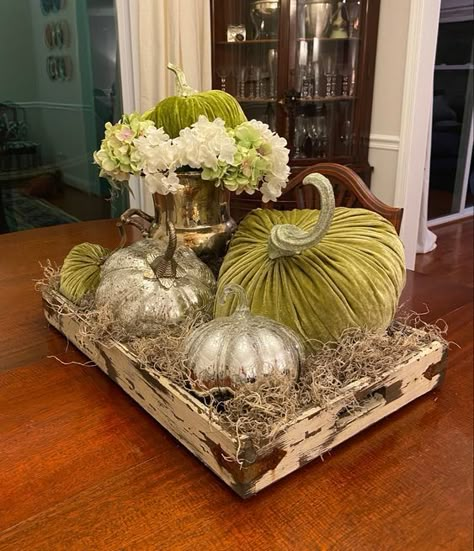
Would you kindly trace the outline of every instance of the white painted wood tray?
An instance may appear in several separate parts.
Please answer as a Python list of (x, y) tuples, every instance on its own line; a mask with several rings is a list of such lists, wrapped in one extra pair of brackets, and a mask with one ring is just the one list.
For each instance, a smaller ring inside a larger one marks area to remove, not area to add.
[[(178, 440), (239, 495), (244, 498), (250, 497), (269, 485), (294, 471), (436, 387), (442, 380), (447, 362), (447, 347), (437, 341), (422, 349), (408, 360), (388, 370), (383, 379), (374, 385), (364, 378), (346, 387), (345, 392), (327, 407), (308, 409), (285, 427), (273, 442), (271, 448), (259, 451), (249, 438), (242, 438), (239, 456), (243, 462), (243, 466), (231, 458), (237, 456), (237, 440), (210, 419), (207, 406), (198, 399), (160, 374), (144, 370), (126, 347), (119, 343), (106, 347), (90, 340), (80, 345), (76, 339), (82, 321), (70, 314), (59, 314), (54, 306), (67, 302), (59, 293), (50, 292), (42, 295), (46, 320), (65, 336)], [(354, 394), (363, 407), (349, 414), (347, 408)]]

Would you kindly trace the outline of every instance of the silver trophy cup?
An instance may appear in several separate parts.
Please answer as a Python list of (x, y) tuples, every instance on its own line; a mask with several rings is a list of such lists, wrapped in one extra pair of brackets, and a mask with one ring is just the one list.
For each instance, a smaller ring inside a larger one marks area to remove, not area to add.
[(313, 1), (315, 0), (305, 2), (304, 7), (306, 31), (306, 38), (322, 38), (326, 37), (329, 31), (332, 12), (332, 4), (329, 2)]

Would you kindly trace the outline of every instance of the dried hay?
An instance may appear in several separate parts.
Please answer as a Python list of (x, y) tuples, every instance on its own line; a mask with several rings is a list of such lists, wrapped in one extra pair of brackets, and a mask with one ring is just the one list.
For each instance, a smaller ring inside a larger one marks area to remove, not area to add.
[[(361, 328), (347, 329), (338, 342), (325, 343), (318, 352), (307, 357), (302, 367), (299, 380), (296, 384), (280, 374), (272, 374), (261, 383), (249, 383), (237, 391), (206, 395), (194, 392), (209, 405), (209, 417), (219, 424), (237, 440), (239, 449), (243, 437), (250, 438), (254, 446), (261, 450), (268, 447), (285, 426), (309, 408), (324, 407), (337, 398), (344, 397), (349, 404), (349, 412), (360, 407), (356, 396), (345, 389), (348, 385), (366, 377), (369, 385), (381, 380), (389, 368), (407, 360), (424, 346), (436, 341), (446, 344), (447, 325), (441, 320), (434, 324), (426, 324), (417, 313), (405, 313), (393, 321), (387, 331), (380, 333)], [(180, 325), (162, 325), (159, 336), (135, 338), (131, 337), (115, 324), (110, 312), (105, 308), (96, 310), (90, 297), (79, 306), (62, 307), (61, 313), (80, 317), (84, 322), (79, 339), (93, 339), (108, 347), (117, 341), (123, 343), (137, 358), (142, 368), (154, 374), (159, 373), (192, 393), (193, 380), (184, 355), (182, 343), (192, 330), (208, 320), (202, 313)], [(48, 263), (44, 268), (44, 278), (35, 284), (39, 290), (58, 289), (59, 269)]]

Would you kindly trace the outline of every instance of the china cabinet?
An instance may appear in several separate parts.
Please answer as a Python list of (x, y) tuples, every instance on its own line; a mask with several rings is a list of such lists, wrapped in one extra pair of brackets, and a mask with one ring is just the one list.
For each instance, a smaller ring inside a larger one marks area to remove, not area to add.
[(237, 98), (248, 117), (263, 121), (287, 139), (290, 149), (290, 162), (293, 175), (311, 165), (325, 160), (350, 166), (369, 186), (371, 169), (368, 163), (368, 150), (378, 21), (380, 0), (211, 0), (212, 36), (213, 87), (225, 90)]

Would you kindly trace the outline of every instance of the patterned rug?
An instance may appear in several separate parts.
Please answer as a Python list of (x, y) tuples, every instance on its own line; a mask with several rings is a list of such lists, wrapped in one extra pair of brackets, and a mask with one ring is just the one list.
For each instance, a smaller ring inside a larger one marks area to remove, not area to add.
[(2, 209), (6, 227), (1, 229), (0, 232), (11, 232), (74, 222), (78, 222), (78, 219), (59, 208), (42, 199), (30, 196), (16, 189), (1, 190), (0, 205), (0, 209)]

